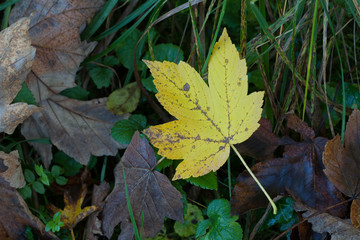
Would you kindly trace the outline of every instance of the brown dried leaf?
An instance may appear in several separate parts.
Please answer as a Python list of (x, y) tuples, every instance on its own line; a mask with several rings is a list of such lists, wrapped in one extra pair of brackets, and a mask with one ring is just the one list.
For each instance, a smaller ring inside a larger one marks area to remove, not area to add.
[(311, 128), (304, 122), (294, 114), (291, 114), (286, 117), (287, 121), (287, 124), (288, 128), (289, 128), (300, 134), (305, 140), (313, 140), (315, 137), (315, 133), (313, 129)]
[[(34, 230), (41, 235), (41, 239), (58, 239), (55, 235), (50, 232), (45, 232), (44, 228), (45, 228), (44, 224), (36, 217), (31, 213), (27, 206), (25, 202), (15, 188), (11, 187), (9, 183), (4, 179), (0, 176), (0, 190), (1, 188), (0, 197), (0, 239), (9, 240), (23, 240), (28, 239), (24, 233), (27, 226), (31, 227)], [(0, 171), (3, 170), (0, 164)]]
[[(97, 234), (103, 235), (101, 228), (101, 223), (99, 219), (98, 218), (98, 212), (96, 212), (89, 217), (87, 221), (85, 230), (86, 238), (86, 239), (90, 240), (94, 240), (98, 238), (94, 235)], [(94, 187), (92, 195), (92, 202), (91, 200), (92, 205), (100, 206), (102, 209), (105, 203), (104, 200), (110, 190), (110, 185), (108, 182), (104, 181), (99, 185), (94, 185)]]
[(352, 202), (351, 211), (351, 219), (355, 227), (360, 228), (360, 220), (359, 215), (360, 211), (359, 206), (359, 200), (358, 200), (360, 192), (360, 154), (360, 137), (360, 110), (355, 109), (349, 118), (346, 128), (345, 135), (345, 148), (342, 146), (340, 138), (338, 135), (333, 139), (327, 143), (323, 156), (324, 165), (326, 169), (324, 171), (329, 179), (336, 187), (338, 189), (347, 196), (356, 199)]
[(360, 200), (358, 199), (354, 199), (351, 205), (351, 209), (350, 216), (352, 224), (355, 228), (360, 229)]
[[(118, 120), (123, 119), (123, 117), (112, 115), (106, 108), (105, 104), (106, 100), (105, 98), (88, 101), (81, 101), (67, 98), (60, 95), (54, 95), (41, 103), (44, 110), (33, 115), (29, 120), (24, 122), (22, 130), (22, 134), (28, 139), (39, 138), (50, 138), (53, 144), (70, 156), (82, 164), (86, 165), (90, 158), (90, 154), (97, 156), (106, 155), (115, 155), (118, 149), (126, 146), (115, 141), (111, 136), (111, 128)], [(51, 150), (51, 146), (37, 143), (32, 145), (40, 153), (46, 167), (50, 165), (52, 157)]]
[[(90, 0), (60, 0), (56, 1), (40, 0), (31, 1), (21, 1), (12, 9), (10, 20), (14, 21), (22, 16), (27, 16), (33, 13), (29, 31), (32, 43), (36, 48), (37, 53), (31, 71), (26, 80), (29, 87), (33, 93), (38, 104), (42, 107), (42, 111), (34, 115), (23, 124), (22, 133), (27, 139), (40, 138), (49, 138), (56, 147), (83, 164), (87, 164), (91, 154), (96, 156), (107, 155), (115, 155), (118, 148), (126, 147), (111, 139), (111, 128), (114, 123), (126, 116), (119, 117), (111, 114), (107, 111), (105, 104), (106, 99), (97, 99), (85, 102), (67, 98), (58, 94), (63, 90), (74, 86), (74, 81), (79, 65), (97, 43), (81, 42), (79, 33), (82, 26), (88, 18), (90, 18), (100, 9), (104, 2), (103, 0), (94, 1)], [(47, 168), (50, 164), (52, 157), (51, 146), (37, 143), (31, 143), (39, 153)]]
[[(343, 200), (341, 194), (327, 178), (323, 172), (322, 155), (327, 139), (318, 137), (311, 141), (310, 137), (306, 137), (307, 141), (286, 146), (283, 158), (272, 159), (255, 164), (251, 169), (272, 198), (280, 194), (288, 193), (312, 207), (321, 210), (333, 205)], [(268, 202), (260, 189), (246, 170), (237, 177), (238, 182), (233, 190), (231, 202), (233, 213), (242, 213), (252, 209), (267, 206)], [(346, 207), (342, 205), (329, 211), (336, 216), (342, 216), (346, 211)], [(307, 125), (304, 132), (309, 133)], [(304, 130), (297, 128), (300, 132)], [(311, 134), (306, 135), (311, 137)]]
[[(316, 232), (321, 233), (328, 232), (331, 236), (331, 240), (360, 240), (360, 231), (352, 226), (349, 222), (340, 218), (332, 216), (326, 213), (322, 213), (308, 219), (308, 220), (312, 225), (312, 229)], [(294, 206), (295, 211), (306, 211), (301, 215), (305, 218), (313, 214), (318, 212), (318, 211), (305, 205), (298, 201), (295, 201)]]
[[(133, 235), (133, 230), (129, 215), (125, 193), (125, 185), (123, 171), (124, 168), (129, 195), (130, 202), (137, 225), (140, 230), (141, 222), (143, 227), (142, 237), (155, 237), (163, 223), (165, 216), (179, 221), (183, 221), (183, 206), (181, 200), (182, 196), (171, 184), (167, 177), (159, 172), (151, 170), (156, 164), (155, 154), (145, 137), (142, 139), (137, 131), (133, 137), (120, 162), (116, 167), (114, 171), (115, 177), (115, 187), (108, 197), (102, 214), (103, 218), (102, 228), (106, 236), (110, 238), (113, 233), (114, 228), (120, 221), (122, 230), (119, 239), (132, 239)], [(141, 217), (142, 212), (144, 217), (142, 224)]]
[(269, 120), (262, 117), (259, 122), (260, 126), (249, 139), (242, 143), (235, 145), (239, 152), (243, 155), (249, 156), (254, 158), (258, 160), (273, 158), (273, 154), (276, 148), (282, 144), (281, 139), (272, 132), (272, 126)]
[(0, 173), (0, 177), (2, 177), (8, 182), (9, 182), (11, 187), (18, 188), (22, 188), (24, 187), (26, 183), (23, 174), (20, 162), (19, 161), (19, 155), (17, 151), (10, 152), (9, 154), (0, 151), (0, 163), (1, 169), (6, 169), (6, 170)]
[(30, 20), (29, 18), (23, 18), (18, 21), (0, 33), (0, 132), (4, 132), (11, 135), (17, 126), (33, 113), (39, 110), (36, 106), (28, 105), (25, 103), (17, 103), (11, 104), (11, 103), (21, 89), (21, 85), (29, 72), (35, 56), (35, 48), (31, 47), (31, 43), (28, 32)]
[(359, 176), (360, 168), (360, 147), (360, 110), (355, 109), (349, 118), (346, 128), (345, 135), (345, 149), (342, 145), (339, 136), (337, 136), (326, 144), (324, 155), (323, 153), (325, 169), (324, 171), (332, 183), (342, 192), (347, 196), (355, 198), (359, 196), (360, 190), (360, 174)]
[(80, 29), (87, 19), (90, 18), (100, 9), (104, 2), (103, 0), (58, 0), (54, 1), (44, 0), (33, 0), (29, 1), (20, 1), (12, 9), (9, 22), (13, 22), (24, 16), (29, 16), (32, 14), (29, 32), (32, 44), (36, 49), (36, 56), (31, 71), (26, 80), (29, 87), (34, 95), (37, 102), (47, 99), (52, 95), (58, 93), (67, 88), (75, 87), (74, 81), (79, 65), (88, 54), (95, 47), (96, 43), (81, 42), (80, 35)]

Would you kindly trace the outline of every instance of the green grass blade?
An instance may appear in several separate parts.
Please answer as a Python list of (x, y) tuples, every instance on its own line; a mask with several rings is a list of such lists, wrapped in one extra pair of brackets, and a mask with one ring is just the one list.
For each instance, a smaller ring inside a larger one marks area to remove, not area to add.
[(124, 182), (125, 188), (125, 192), (127, 204), (128, 209), (130, 218), (133, 226), (133, 229), (135, 237), (136, 240), (140, 240), (140, 237), (138, 229), (136, 223), (134, 215), (132, 210), (132, 206), (131, 206), (129, 194), (126, 179), (125, 173), (125, 169), (123, 166), (122, 170), (123, 169)]
[(85, 29), (82, 33), (81, 36), (82, 39), (85, 40), (89, 39), (99, 28), (105, 20), (112, 10), (116, 4), (117, 4), (118, 0), (108, 0), (102, 8), (100, 12), (95, 16), (91, 22)]
[[(132, 21), (138, 17), (142, 14), (149, 8), (153, 9), (155, 5), (157, 5), (159, 1), (160, 0), (151, 0), (147, 1), (134, 11), (128, 16), (126, 18), (115, 25), (111, 27), (97, 36), (91, 39), (94, 41), (98, 41), (111, 34), (117, 31)], [(147, 15), (149, 11), (145, 13)], [(137, 23), (136, 21), (135, 25)]]
[(227, 3), (227, 0), (224, 0), (220, 15), (219, 19), (214, 36), (211, 43), (208, 54), (201, 71), (201, 75), (204, 75), (205, 72), (212, 52), (212, 50), (216, 42), (218, 36), (222, 21), (223, 17), (224, 17)]
[[(345, 1), (345, 2), (348, 8), (346, 8), (350, 11), (354, 18), (358, 26), (360, 27), (360, 16), (358, 14), (360, 14), (360, 11), (359, 11), (357, 15), (355, 11), (360, 4), (357, 2), (352, 2), (357, 0), (350, 1), (352, 0), (349, 0)], [(358, 4), (358, 6), (355, 6), (354, 3)]]
[(199, 55), (200, 61), (200, 67), (204, 60), (204, 54), (203, 47), (201, 43), (199, 32), (196, 25), (194, 14), (193, 15), (191, 4), (189, 0), (189, 10), (191, 18), (191, 20), (193, 31), (195, 37), (195, 41), (197, 53)]
[(7, 7), (12, 5), (20, 1), (21, 0), (9, 0), (4, 3), (1, 3), (0, 6), (0, 11), (1, 11), (7, 8)]
[[(307, 69), (306, 80), (305, 91), (303, 108), (302, 115), (302, 120), (304, 120), (305, 112), (306, 108), (306, 104), (308, 91), (308, 87), (311, 69), (312, 58), (314, 49), (314, 41), (316, 41), (316, 31), (314, 31), (318, 28), (316, 26), (317, 22), (318, 4), (318, 0), (316, 0), (315, 3), (313, 18), (312, 29), (310, 42), (310, 46), (309, 53)], [(315, 79), (312, 80), (315, 81)]]
[(342, 82), (342, 96), (343, 94), (342, 103), (342, 115), (341, 134), (341, 138), (342, 144), (344, 144), (345, 124), (346, 104), (345, 84), (344, 79), (344, 72), (343, 67), (342, 60), (339, 48), (336, 34), (335, 29), (332, 22), (328, 11), (326, 7), (324, 0), (320, 0), (323, 8), (324, 13), (325, 13), (328, 20), (329, 26), (334, 36), (335, 47), (339, 57), (340, 66)]
[(140, 19), (135, 23), (118, 38), (106, 49), (102, 52), (92, 57), (85, 60), (84, 63), (89, 63), (87, 62), (93, 61), (104, 56), (113, 50), (127, 37), (133, 32), (136, 28), (152, 11), (161, 0), (156, 0), (156, 4), (155, 4), (149, 9), (148, 9), (146, 13), (142, 15)]
[(1, 30), (3, 30), (8, 27), (9, 19), (10, 12), (11, 10), (11, 6), (9, 6), (5, 9), (4, 13), (1, 27)]

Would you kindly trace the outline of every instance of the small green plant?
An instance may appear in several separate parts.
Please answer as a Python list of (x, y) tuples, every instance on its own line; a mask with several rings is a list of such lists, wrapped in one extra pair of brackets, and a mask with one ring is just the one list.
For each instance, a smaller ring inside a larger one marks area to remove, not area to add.
[(39, 194), (43, 194), (45, 193), (45, 189), (44, 185), (48, 186), (55, 180), (57, 184), (61, 185), (65, 185), (67, 183), (67, 179), (63, 176), (61, 176), (64, 172), (62, 168), (61, 167), (56, 165), (52, 166), (51, 171), (48, 170), (43, 168), (42, 165), (34, 165), (34, 170), (38, 176), (37, 180), (35, 174), (29, 169), (25, 169), (24, 172), (24, 176), (27, 183), (27, 185), (23, 188), (19, 190), (20, 193), (24, 199), (30, 198), (32, 195), (31, 187), (32, 188)]
[(47, 223), (45, 227), (45, 231), (50, 231), (50, 230), (55, 233), (60, 231), (60, 228), (64, 226), (64, 222), (60, 221), (61, 217), (61, 213), (60, 211), (56, 213), (55, 213), (52, 219)]
[(234, 216), (230, 217), (230, 204), (228, 200), (224, 199), (214, 199), (209, 205), (207, 209), (207, 215), (209, 219), (204, 220), (198, 223), (195, 234), (196, 239), (201, 240), (214, 239), (235, 240), (241, 240), (243, 235), (242, 229), (239, 223), (235, 222), (238, 220), (238, 216)]

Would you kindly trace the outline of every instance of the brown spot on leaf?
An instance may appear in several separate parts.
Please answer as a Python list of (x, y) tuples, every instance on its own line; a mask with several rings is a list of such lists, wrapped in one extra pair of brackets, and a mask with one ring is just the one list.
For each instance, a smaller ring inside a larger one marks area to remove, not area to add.
[(185, 91), (189, 91), (190, 90), (190, 86), (187, 82), (183, 87), (184, 92)]

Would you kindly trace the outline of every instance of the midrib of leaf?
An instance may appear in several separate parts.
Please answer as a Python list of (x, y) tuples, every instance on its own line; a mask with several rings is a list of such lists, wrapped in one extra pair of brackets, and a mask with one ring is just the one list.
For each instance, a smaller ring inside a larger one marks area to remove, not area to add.
[[(225, 138), (223, 139), (228, 141), (229, 137), (228, 139), (223, 133), (219, 127), (215, 122), (214, 119), (210, 118), (210, 117), (207, 113), (199, 104), (197, 100), (197, 93), (195, 90), (195, 100), (192, 99), (188, 94), (183, 91), (182, 87), (179, 87), (176, 83), (175, 81), (174, 81), (170, 78), (164, 73), (160, 71), (159, 70), (164, 77), (178, 89), (178, 93), (179, 92), (183, 93), (186, 98), (197, 107), (192, 109), (195, 110), (199, 110), (206, 118), (212, 125), (212, 126)], [(212, 140), (215, 142), (221, 142), (223, 141), (216, 140)], [(191, 120), (194, 121), (198, 121), (196, 120)], [(209, 88), (208, 84), (207, 87)]]

